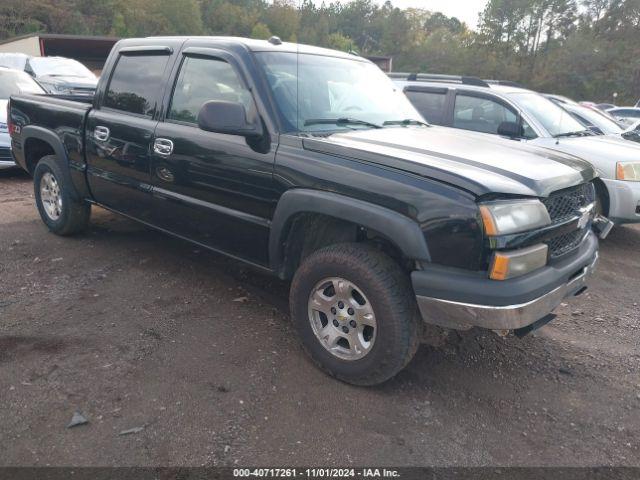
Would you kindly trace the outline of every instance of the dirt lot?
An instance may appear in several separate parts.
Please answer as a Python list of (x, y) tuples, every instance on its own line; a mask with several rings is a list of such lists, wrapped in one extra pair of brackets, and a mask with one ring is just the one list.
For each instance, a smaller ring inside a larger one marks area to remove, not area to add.
[[(4, 172), (0, 176), (0, 465), (326, 465), (640, 465), (640, 227), (618, 227), (602, 245), (600, 269), (588, 292), (561, 307), (556, 321), (524, 339), (498, 337), (489, 332), (471, 331), (439, 348), (423, 346), (410, 366), (393, 380), (378, 388), (355, 388), (330, 379), (311, 365), (296, 342), (287, 315), (287, 285), (254, 272), (240, 265), (95, 208), (91, 232), (76, 238), (59, 238), (47, 232), (36, 213), (29, 177)], [(75, 409), (83, 412), (90, 424), (66, 430)], [(119, 436), (119, 432), (141, 426), (138, 432)]]

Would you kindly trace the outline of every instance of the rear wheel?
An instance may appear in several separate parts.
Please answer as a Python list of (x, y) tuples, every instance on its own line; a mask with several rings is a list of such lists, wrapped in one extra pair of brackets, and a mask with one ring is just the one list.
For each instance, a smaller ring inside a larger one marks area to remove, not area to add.
[(391, 258), (372, 247), (356, 244), (340, 244), (318, 250), (305, 259), (295, 274), (292, 284), (290, 298), (292, 318), (304, 347), (315, 363), (331, 375), (349, 383), (360, 385), (373, 385), (383, 382), (396, 374), (411, 360), (418, 346), (417, 309), (408, 276)]
[(37, 208), (43, 221), (51, 231), (59, 235), (72, 235), (85, 230), (89, 222), (91, 206), (87, 203), (75, 201), (70, 194), (71, 185), (67, 183), (58, 165), (54, 156), (46, 156), (39, 161), (34, 171), (34, 190)]

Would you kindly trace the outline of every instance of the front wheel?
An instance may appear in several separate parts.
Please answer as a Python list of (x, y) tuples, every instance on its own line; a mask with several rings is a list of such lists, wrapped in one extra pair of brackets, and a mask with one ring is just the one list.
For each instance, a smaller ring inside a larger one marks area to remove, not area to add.
[(418, 346), (417, 309), (408, 276), (390, 257), (372, 247), (358, 244), (341, 244), (327, 247), (315, 252), (305, 259), (296, 272), (291, 286), (290, 301), (292, 319), (304, 347), (314, 362), (331, 375), (346, 382), (358, 385), (372, 385), (382, 383), (395, 375), (411, 360)]
[(51, 231), (59, 235), (70, 235), (78, 233), (86, 229), (89, 221), (91, 208), (88, 203), (75, 201), (71, 196), (70, 191), (72, 186), (67, 183), (54, 156), (46, 156), (39, 161), (34, 172), (34, 190), (37, 208), (43, 221)]

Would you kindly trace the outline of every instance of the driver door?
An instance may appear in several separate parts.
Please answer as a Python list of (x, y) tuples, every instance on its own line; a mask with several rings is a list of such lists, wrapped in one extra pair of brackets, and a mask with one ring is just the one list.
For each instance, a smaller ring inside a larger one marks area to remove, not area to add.
[(197, 123), (198, 114), (203, 104), (212, 100), (243, 103), (247, 109), (255, 107), (252, 96), (232, 57), (223, 51), (208, 48), (192, 47), (185, 49), (173, 72), (174, 86), (165, 96), (166, 109), (155, 130), (151, 166), (151, 181), (153, 186), (155, 223), (213, 249), (244, 258), (259, 265), (268, 265), (268, 242), (270, 221), (277, 202), (277, 196), (273, 186), (272, 174), (276, 147), (270, 143), (259, 146), (252, 144), (243, 136), (208, 132), (200, 129)]

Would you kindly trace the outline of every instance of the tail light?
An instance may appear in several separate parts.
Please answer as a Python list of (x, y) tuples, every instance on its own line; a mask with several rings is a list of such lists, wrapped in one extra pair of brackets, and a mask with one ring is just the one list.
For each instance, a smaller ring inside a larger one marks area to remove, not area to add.
[(7, 126), (10, 137), (16, 135), (20, 133), (20, 126), (15, 124), (12, 122), (11, 113), (11, 101), (7, 102)]
[(6, 106), (7, 112), (6, 119), (7, 117), (7, 126), (9, 134), (12, 135), (14, 130), (14, 126), (11, 120), (11, 117), (10, 112), (11, 114), (10, 105), (10, 101), (9, 101)]

